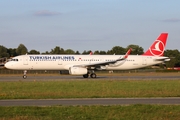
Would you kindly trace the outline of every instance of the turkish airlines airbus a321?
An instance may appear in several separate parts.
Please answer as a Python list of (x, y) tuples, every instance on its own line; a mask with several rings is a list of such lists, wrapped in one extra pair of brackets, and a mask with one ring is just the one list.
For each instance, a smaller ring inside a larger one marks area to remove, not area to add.
[(92, 78), (96, 78), (96, 74), (93, 72), (96, 70), (127, 70), (141, 68), (165, 62), (170, 60), (169, 57), (165, 57), (163, 56), (167, 38), (168, 34), (169, 33), (162, 33), (154, 42), (146, 52), (142, 55), (129, 55), (131, 51), (131, 49), (129, 49), (127, 53), (124, 55), (22, 55), (14, 57), (13, 59), (5, 64), (6, 69), (20, 70), (24, 70), (24, 72), (23, 79), (27, 78), (26, 74), (27, 70), (60, 70), (60, 71), (64, 70), (68, 70), (70, 75), (83, 75), (84, 78), (88, 78), (90, 74), (91, 79)]

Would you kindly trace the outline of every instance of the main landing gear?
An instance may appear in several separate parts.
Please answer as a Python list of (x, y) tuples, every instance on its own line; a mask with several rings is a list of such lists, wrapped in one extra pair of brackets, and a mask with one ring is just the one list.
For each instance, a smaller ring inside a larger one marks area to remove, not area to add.
[(88, 78), (90, 74), (91, 79), (92, 78), (96, 78), (96, 74), (93, 72), (95, 71), (91, 72), (86, 73), (88, 74), (83, 75), (84, 78)]
[[(95, 75), (94, 71), (92, 71), (88, 72), (88, 73), (83, 75), (84, 78), (88, 78), (90, 76), (92, 78), (96, 78), (96, 73)], [(26, 72), (27, 74), (27, 70), (24, 70), (24, 73), (23, 78), (26, 79), (27, 77)]]
[(26, 79), (28, 77), (26, 76), (27, 70), (24, 70), (24, 73), (23, 78)]

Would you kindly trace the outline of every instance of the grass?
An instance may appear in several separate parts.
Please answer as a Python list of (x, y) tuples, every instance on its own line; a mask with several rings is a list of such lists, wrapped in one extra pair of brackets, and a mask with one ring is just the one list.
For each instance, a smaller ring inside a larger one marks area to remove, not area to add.
[(31, 107), (0, 107), (0, 119), (13, 120), (30, 120), (28, 119), (35, 120), (161, 120), (179, 120), (180, 118), (180, 106), (170, 105), (141, 105), (137, 104), (139, 105), (119, 106), (68, 106), (60, 106), (40, 107), (35, 107), (37, 106)]
[(31, 81), (27, 82), (23, 81), (5, 82), (0, 82), (0, 99), (47, 99), (68, 98), (121, 98), (132, 97), (130, 98), (137, 97), (180, 97), (180, 90), (179, 88), (180, 84), (180, 80), (94, 80), (90, 79), (92, 80), (72, 80), (50, 81)]
[[(91, 80), (93, 79), (87, 80), (80, 79), (74, 80), (67, 80), (63, 80), (53, 81), (55, 80), (47, 81), (22, 81), (4, 82), (0, 82), (0, 99), (46, 99), (69, 98), (115, 98), (138, 97), (180, 97), (180, 90), (179, 88), (180, 84), (180, 80)], [(46, 106), (42, 107), (34, 106), (21, 106), (13, 107), (15, 106), (8, 107), (4, 107), (0, 106), (0, 120), (95, 120), (145, 120), (157, 120), (161, 119), (166, 120), (180, 120), (180, 105), (145, 105), (135, 104), (137, 105), (119, 106), (121, 105), (104, 106), (100, 105), (84, 106)], [(152, 74), (155, 75), (160, 75), (158, 74)]]

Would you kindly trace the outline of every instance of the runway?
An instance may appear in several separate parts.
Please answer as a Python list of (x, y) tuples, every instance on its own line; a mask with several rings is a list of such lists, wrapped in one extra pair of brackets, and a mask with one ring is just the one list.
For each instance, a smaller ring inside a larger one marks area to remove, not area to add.
[(179, 97), (177, 98), (92, 98), (74, 99), (41, 99), (37, 100), (33, 99), (29, 99), (11, 100), (0, 100), (0, 106), (46, 106), (63, 105), (69, 106), (74, 105), (72, 106), (79, 105), (124, 105), (141, 104), (152, 104), (171, 105), (180, 105), (180, 99)]
[(140, 76), (142, 75), (132, 76), (124, 76), (116, 75), (108, 76), (110, 75), (106, 76), (104, 75), (98, 76), (98, 77), (94, 79), (95, 78), (84, 78), (81, 76), (62, 75), (31, 75), (26, 78), (28, 79), (24, 79), (23, 80), (22, 75), (12, 75), (14, 76), (10, 75), (4, 75), (0, 77), (0, 82), (3, 81), (21, 81), (19, 80), (26, 81), (35, 81), (33, 80), (39, 81), (43, 81), (58, 80), (56, 81), (61, 80), (180, 80), (180, 75), (155, 75), (157, 76), (152, 75)]

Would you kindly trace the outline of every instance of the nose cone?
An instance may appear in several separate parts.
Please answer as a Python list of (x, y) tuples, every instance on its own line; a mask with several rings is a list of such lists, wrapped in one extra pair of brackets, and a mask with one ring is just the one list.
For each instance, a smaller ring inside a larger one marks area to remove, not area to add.
[(11, 64), (7, 62), (7, 64), (6, 62), (4, 66), (6, 67), (4, 68), (11, 69), (12, 65), (13, 64)]

